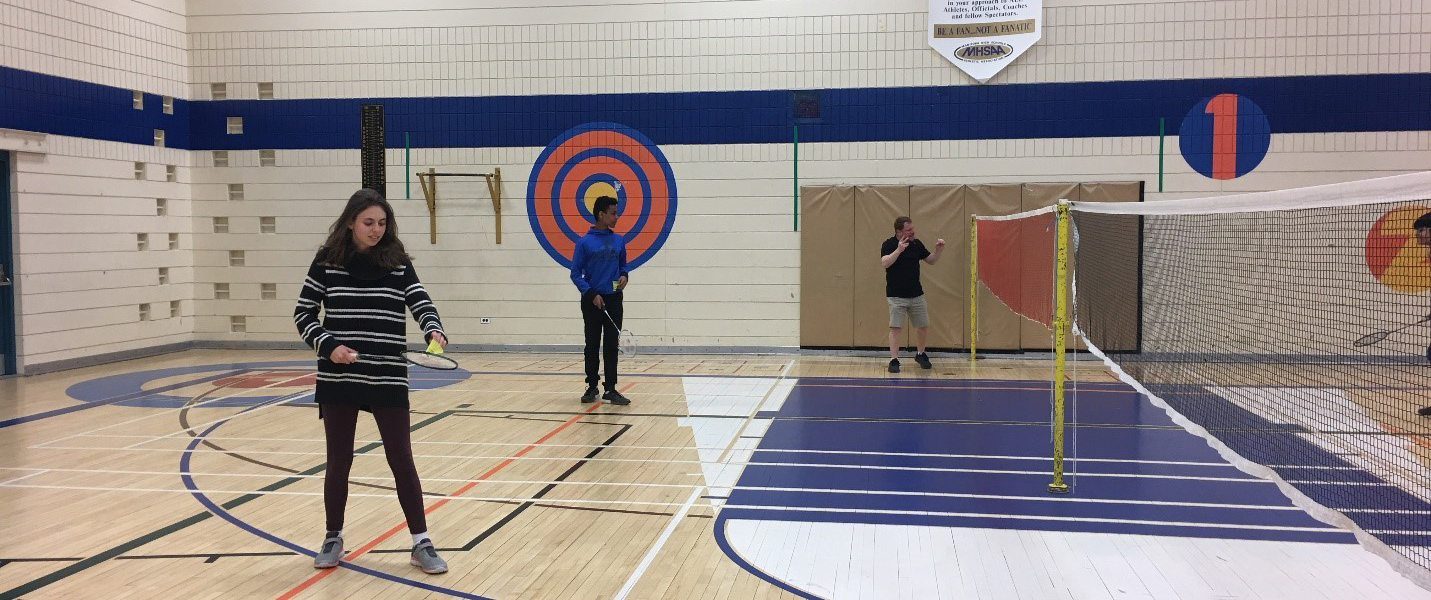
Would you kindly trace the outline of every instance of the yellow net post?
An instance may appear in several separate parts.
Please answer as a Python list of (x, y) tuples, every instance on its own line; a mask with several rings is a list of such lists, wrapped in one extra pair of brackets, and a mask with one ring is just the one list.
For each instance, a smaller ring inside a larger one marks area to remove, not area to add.
[(1065, 382), (1065, 333), (1068, 328), (1067, 315), (1067, 279), (1069, 215), (1067, 201), (1060, 201), (1056, 209), (1056, 260), (1055, 303), (1052, 323), (1054, 336), (1053, 348), (1055, 357), (1053, 385), (1054, 400), (1053, 433), (1053, 482), (1048, 485), (1049, 493), (1066, 494), (1070, 488), (1063, 482), (1064, 476)]
[(976, 360), (977, 323), (976, 319), (977, 299), (978, 266), (977, 257), (977, 216), (971, 216), (970, 239), (970, 259), (969, 326), (969, 358), (971, 366)]

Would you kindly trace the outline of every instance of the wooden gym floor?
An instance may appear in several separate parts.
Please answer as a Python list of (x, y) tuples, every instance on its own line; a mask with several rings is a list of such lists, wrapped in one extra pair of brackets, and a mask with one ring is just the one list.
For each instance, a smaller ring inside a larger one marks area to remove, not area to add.
[(323, 534), (323, 434), (311, 400), (312, 360), (305, 352), (195, 350), (169, 355), (0, 382), (0, 595), (0, 599), (243, 598), (748, 599), (779, 598), (1431, 598), (1342, 530), (1312, 519), (1269, 484), (1237, 470), (1094, 362), (1074, 362), (1078, 426), (1069, 430), (1072, 495), (1049, 496), (1048, 361), (939, 357), (928, 372), (905, 360), (904, 374), (888, 375), (882, 358), (815, 356), (642, 356), (623, 363), (621, 385), (633, 405), (582, 405), (579, 355), (458, 354), (463, 370), (446, 373), (412, 369), (413, 446), (427, 496), (430, 532), (451, 571), (428, 576), (407, 565), (409, 541), (372, 420), (360, 420), (345, 531), (349, 553), (342, 568), (315, 572), (310, 559)]

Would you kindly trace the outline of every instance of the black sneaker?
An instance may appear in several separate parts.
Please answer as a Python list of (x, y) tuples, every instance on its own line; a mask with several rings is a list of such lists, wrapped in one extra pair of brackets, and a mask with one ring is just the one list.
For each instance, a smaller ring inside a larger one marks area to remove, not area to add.
[(598, 395), (598, 388), (595, 386), (589, 386), (579, 400), (583, 403), (590, 403), (595, 401)]
[(915, 357), (915, 361), (921, 368), (926, 369), (932, 369), (932, 364), (929, 359), (925, 353), (918, 353)]
[(615, 389), (606, 391), (602, 397), (604, 401), (610, 404), (623, 406), (632, 403), (629, 399), (625, 397), (617, 391)]
[(1418, 415), (1423, 416), (1431, 416), (1431, 406), (1426, 406), (1418, 410)]
[(890, 359), (888, 366), (888, 372), (893, 373), (900, 373), (900, 363), (898, 359)]

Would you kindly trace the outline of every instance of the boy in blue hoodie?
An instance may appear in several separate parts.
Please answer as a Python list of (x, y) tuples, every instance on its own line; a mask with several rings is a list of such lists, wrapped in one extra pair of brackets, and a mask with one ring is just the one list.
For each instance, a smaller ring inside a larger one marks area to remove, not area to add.
[(585, 331), (585, 364), (587, 389), (580, 399), (583, 404), (595, 401), (598, 394), (598, 345), (604, 351), (605, 365), (605, 394), (601, 397), (612, 405), (628, 405), (631, 401), (617, 391), (617, 365), (619, 328), (623, 319), (622, 292), (628, 281), (627, 259), (624, 238), (611, 229), (617, 221), (617, 200), (609, 196), (600, 196), (595, 202), (592, 210), (596, 224), (576, 243), (571, 266), (571, 279), (581, 293), (580, 301)]

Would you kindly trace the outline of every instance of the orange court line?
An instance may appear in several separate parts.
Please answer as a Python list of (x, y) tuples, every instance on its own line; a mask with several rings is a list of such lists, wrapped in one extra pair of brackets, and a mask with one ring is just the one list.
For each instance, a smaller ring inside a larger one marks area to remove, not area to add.
[[(424, 514), (430, 514), (435, 510), (449, 502), (451, 498), (460, 496), (474, 487), (480, 482), (489, 478), (541, 444), (547, 441), (566, 428), (603, 405), (598, 402), (553, 429), (536, 441), (526, 446), (481, 475), (465, 484), (455, 492), (436, 502), (424, 510)], [(405, 528), (407, 524), (405, 520), (393, 527), (355, 551), (344, 556), (342, 560), (349, 561), (363, 555)], [(281, 595), (275, 600), (288, 600), (325, 578), (338, 571), (338, 568), (323, 570)], [(637, 383), (632, 382), (622, 387), (619, 391), (624, 392)]]

